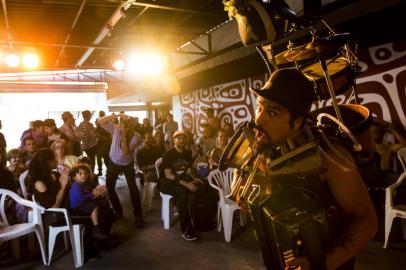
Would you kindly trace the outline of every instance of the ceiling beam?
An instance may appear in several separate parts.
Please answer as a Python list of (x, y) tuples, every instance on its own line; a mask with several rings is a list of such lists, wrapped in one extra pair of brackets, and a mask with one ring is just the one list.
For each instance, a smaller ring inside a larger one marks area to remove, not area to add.
[(70, 38), (73, 30), (74, 30), (75, 27), (82, 12), (87, 0), (82, 0), (82, 2), (72, 24), (71, 28), (69, 32), (64, 41), (64, 46), (62, 46), (58, 55), (58, 57), (55, 63), (55, 69), (59, 64), (59, 62), (61, 58), (64, 53), (64, 50), (69, 41)]
[(192, 13), (205, 15), (212, 16), (223, 16), (223, 14), (206, 12), (191, 9), (179, 8), (175, 7), (167, 6), (162, 5), (145, 3), (139, 2), (133, 2), (132, 5), (139, 6), (147, 7), (152, 8), (166, 10), (179, 12)]
[(13, 48), (13, 44), (12, 40), (11, 31), (8, 18), (7, 8), (6, 4), (6, 0), (2, 0), (2, 5), (3, 9), (4, 17), (8, 39), (9, 47), (12, 48)]
[[(61, 43), (45, 43), (37, 42), (17, 41), (13, 41), (13, 44), (18, 45), (34, 46), (45, 47), (59, 47), (78, 48), (82, 48), (86, 49), (87, 48), (91, 48), (105, 50), (115, 50), (118, 48), (102, 46), (88, 45), (69, 44)], [(0, 40), (0, 44), (3, 43), (7, 43), (10, 41), (6, 40)]]
[[(113, 13), (104, 25), (100, 32), (96, 38), (93, 42), (94, 45), (99, 45), (104, 39), (107, 35), (109, 35), (116, 24), (120, 19), (124, 17), (124, 12), (123, 14), (122, 8), (127, 5), (129, 1), (133, 1), (132, 0), (128, 0), (119, 4), (115, 11)], [(76, 63), (75, 67), (81, 67), (83, 64), (89, 57), (93, 52), (95, 49), (94, 47), (92, 48), (88, 48), (86, 51), (80, 58)]]

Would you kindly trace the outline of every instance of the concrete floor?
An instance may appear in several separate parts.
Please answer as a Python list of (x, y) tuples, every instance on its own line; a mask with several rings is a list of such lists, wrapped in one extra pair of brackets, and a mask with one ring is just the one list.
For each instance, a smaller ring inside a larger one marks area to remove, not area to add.
[[(238, 221), (234, 223), (232, 243), (225, 243), (223, 234), (214, 230), (209, 232), (200, 233), (201, 240), (194, 242), (187, 242), (181, 236), (178, 222), (174, 223), (169, 230), (164, 230), (160, 217), (160, 196), (155, 196), (152, 209), (143, 215), (147, 225), (141, 229), (133, 227), (133, 219), (129, 202), (129, 195), (124, 180), (118, 180), (118, 191), (125, 210), (125, 218), (116, 222), (113, 227), (113, 232), (118, 243), (112, 250), (102, 252), (99, 260), (86, 263), (82, 269), (146, 269), (150, 270), (207, 269), (233, 270), (238, 269), (245, 270), (253, 269), (260, 270), (265, 269), (261, 263), (260, 250), (253, 236), (252, 227), (240, 227)], [(383, 250), (381, 241), (371, 241), (357, 257), (356, 264), (356, 270), (406, 269), (406, 241), (394, 239), (389, 249)], [(71, 252), (64, 252), (61, 247), (51, 266), (47, 267), (42, 265), (39, 254), (24, 256), (23, 261), (15, 266), (3, 269), (56, 269), (61, 270), (73, 268), (73, 261)]]

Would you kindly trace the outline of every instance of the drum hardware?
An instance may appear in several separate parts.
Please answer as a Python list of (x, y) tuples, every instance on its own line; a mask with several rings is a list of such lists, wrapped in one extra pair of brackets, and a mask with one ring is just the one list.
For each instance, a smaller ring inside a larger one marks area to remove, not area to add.
[(332, 99), (332, 103), (334, 107), (338, 120), (341, 122), (343, 121), (342, 118), (341, 114), (335, 94), (334, 89), (334, 87), (332, 83), (331, 78), (327, 70), (327, 66), (326, 61), (324, 58), (325, 57), (320, 57), (319, 60), (322, 67), (324, 76), (326, 80), (329, 92)]
[[(265, 50), (265, 46), (256, 46), (256, 49), (265, 63), (265, 64), (267, 68), (269, 73), (272, 74), (275, 70), (279, 69), (278, 68), (274, 61), (269, 61), (267, 57), (267, 53)], [(271, 54), (272, 60), (273, 58), (273, 51), (270, 46), (272, 45), (269, 45), (269, 53)]]

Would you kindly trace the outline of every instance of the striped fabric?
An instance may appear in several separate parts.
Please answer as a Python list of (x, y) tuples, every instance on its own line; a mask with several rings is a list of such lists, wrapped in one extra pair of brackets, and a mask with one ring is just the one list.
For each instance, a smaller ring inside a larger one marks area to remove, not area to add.
[(96, 132), (96, 130), (92, 123), (84, 121), (80, 123), (79, 127), (82, 149), (88, 149), (93, 147), (97, 145), (98, 141), (98, 136)]

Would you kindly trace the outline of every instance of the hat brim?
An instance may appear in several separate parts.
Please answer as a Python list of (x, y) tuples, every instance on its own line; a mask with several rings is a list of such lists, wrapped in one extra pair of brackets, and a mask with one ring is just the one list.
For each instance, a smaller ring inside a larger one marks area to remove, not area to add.
[(249, 87), (249, 90), (257, 96), (260, 96), (269, 101), (271, 101), (281, 105), (285, 107), (289, 107), (289, 104), (287, 104), (278, 98), (274, 96), (270, 90), (270, 89), (265, 90), (261, 89), (257, 89), (255, 88)]

